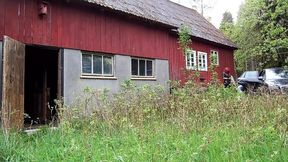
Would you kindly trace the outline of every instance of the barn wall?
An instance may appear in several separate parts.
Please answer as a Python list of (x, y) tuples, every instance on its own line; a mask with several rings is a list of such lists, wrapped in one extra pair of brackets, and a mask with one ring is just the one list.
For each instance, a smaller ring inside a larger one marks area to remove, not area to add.
[[(218, 79), (223, 82), (222, 76), (223, 70), (224, 72), (225, 67), (229, 67), (231, 69), (231, 73), (234, 77), (236, 73), (235, 73), (233, 50), (229, 49), (222, 48), (215, 45), (205, 43), (197, 41), (196, 41), (192, 39), (192, 44), (190, 47), (194, 50), (198, 52), (199, 51), (207, 53), (208, 62), (208, 71), (200, 71), (200, 77), (206, 80), (203, 81), (205, 82), (209, 82), (212, 78), (212, 73), (209, 69), (211, 65), (210, 54), (211, 50), (213, 50), (218, 51), (219, 55), (219, 66), (217, 66), (215, 70), (218, 74)], [(174, 55), (170, 56), (169, 62), (170, 61), (174, 61), (176, 60), (178, 62), (172, 63), (173, 67), (172, 71), (175, 73), (179, 72), (177, 73), (181, 75), (170, 73), (174, 76), (178, 76), (175, 78), (181, 78), (179, 79), (186, 82), (188, 77), (189, 79), (189, 75), (194, 75), (192, 74), (196, 71), (190, 70), (185, 70), (186, 65), (185, 60), (185, 56), (179, 50), (174, 52), (175, 54), (176, 52), (176, 58)], [(177, 46), (173, 48), (177, 49)], [(175, 69), (177, 70), (179, 71), (175, 71)]]
[[(185, 80), (185, 75), (183, 74), (185, 70), (185, 59), (178, 46), (177, 41), (177, 36), (172, 34), (170, 29), (159, 28), (156, 24), (141, 23), (130, 18), (124, 18), (96, 8), (79, 5), (74, 5), (66, 1), (52, 0), (49, 1), (48, 15), (42, 19), (38, 15), (38, 8), (37, 4), (38, 0), (0, 0), (0, 40), (3, 35), (7, 35), (13, 38), (21, 41), (27, 44), (34, 44), (48, 46), (53, 46), (61, 48), (112, 53), (117, 55), (134, 56), (150, 58), (155, 58), (169, 61), (170, 80)], [(217, 70), (221, 73), (226, 65), (234, 70), (233, 50), (220, 47), (208, 43), (204, 43), (197, 40), (193, 40), (193, 49), (209, 53), (213, 49), (218, 49), (219, 53), (221, 57), (220, 66)], [(201, 72), (201, 74), (206, 80), (210, 80), (211, 72)]]
[[(118, 91), (121, 85), (125, 80), (129, 80), (131, 77), (131, 57), (129, 56), (118, 55), (114, 55), (115, 61), (115, 79), (111, 80), (107, 79), (81, 79), (81, 56), (82, 54), (80, 50), (65, 49), (64, 52), (64, 100), (66, 104), (71, 104), (73, 100), (78, 95), (82, 93), (85, 88), (89, 87), (95, 89), (107, 89), (111, 92), (114, 93)], [(169, 69), (168, 60), (162, 60), (156, 59), (155, 61), (156, 77), (156, 81), (133, 81), (138, 85), (148, 84), (149, 85), (162, 85), (168, 91)]]
[(48, 15), (42, 18), (38, 16), (38, 0), (1, 0), (0, 9), (0, 35), (4, 34), (28, 44), (35, 44), (60, 47), (72, 49), (78, 49), (92, 51), (99, 51), (124, 55), (143, 56), (150, 58), (158, 58), (163, 59), (167, 58), (168, 48), (168, 36), (167, 32), (161, 30), (151, 25), (139, 23), (132, 19), (117, 16), (105, 11), (100, 11), (100, 9), (79, 5), (75, 5), (57, 0), (51, 0), (48, 10)]

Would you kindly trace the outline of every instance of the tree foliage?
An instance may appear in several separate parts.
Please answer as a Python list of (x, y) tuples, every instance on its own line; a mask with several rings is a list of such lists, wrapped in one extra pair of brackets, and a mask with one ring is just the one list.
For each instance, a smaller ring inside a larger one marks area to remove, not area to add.
[(223, 18), (221, 23), (233, 23), (233, 19), (232, 14), (228, 11), (227, 11), (223, 14)]
[(264, 54), (262, 57), (263, 61), (261, 63), (265, 66), (269, 65), (280, 66), (284, 66), (286, 60), (288, 55), (288, 0), (266, 0), (263, 6), (261, 6), (260, 11), (261, 16), (260, 17), (259, 25), (261, 29), (261, 37), (263, 41), (260, 45), (260, 51)]
[(236, 58), (238, 70), (244, 71), (243, 70), (247, 69), (247, 63), (254, 63), (254, 66), (248, 66), (248, 69), (264, 68), (269, 67), (278, 66), (282, 66), (287, 65), (288, 49), (288, 0), (246, 0), (245, 4), (242, 5), (239, 12), (237, 22), (234, 29), (231, 37), (237, 44), (240, 48), (236, 53)]
[(234, 29), (234, 24), (232, 14), (230, 12), (226, 11), (223, 15), (222, 21), (221, 21), (220, 25), (220, 29), (224, 34), (227, 37), (231, 39), (232, 39), (232, 37)]

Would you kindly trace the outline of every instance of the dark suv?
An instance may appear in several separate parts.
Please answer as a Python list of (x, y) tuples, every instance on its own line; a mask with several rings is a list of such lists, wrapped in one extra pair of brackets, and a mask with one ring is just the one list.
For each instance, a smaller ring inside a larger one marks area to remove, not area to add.
[(246, 71), (238, 78), (237, 83), (238, 81), (238, 91), (242, 92), (246, 92), (250, 91), (255, 92), (262, 84), (262, 83), (259, 79), (259, 72), (257, 71)]

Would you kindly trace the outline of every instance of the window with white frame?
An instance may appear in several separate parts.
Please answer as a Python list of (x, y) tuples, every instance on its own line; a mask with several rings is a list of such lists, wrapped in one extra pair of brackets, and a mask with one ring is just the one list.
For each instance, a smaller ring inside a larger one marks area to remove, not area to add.
[(207, 53), (203, 52), (198, 52), (198, 70), (203, 71), (207, 71), (208, 70), (207, 59)]
[(211, 50), (211, 63), (215, 65), (219, 65), (219, 55), (218, 51)]
[(196, 51), (191, 50), (187, 50), (186, 57), (186, 69), (193, 70), (197, 69), (196, 68), (196, 64), (197, 66), (196, 61)]
[(154, 60), (149, 59), (135, 58), (131, 58), (131, 73), (132, 77), (154, 77)]
[(114, 74), (114, 57), (110, 55), (106, 55), (97, 53), (84, 53), (86, 52), (82, 53), (82, 75), (86, 75), (91, 76), (89, 75), (96, 76), (107, 76), (107, 77), (115, 75)]

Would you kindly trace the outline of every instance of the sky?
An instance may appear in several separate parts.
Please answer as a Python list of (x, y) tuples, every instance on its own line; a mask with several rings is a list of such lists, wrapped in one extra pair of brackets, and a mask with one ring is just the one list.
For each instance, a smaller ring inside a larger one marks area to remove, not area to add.
[[(206, 6), (211, 6), (204, 9), (204, 15), (212, 18), (210, 22), (216, 27), (219, 28), (223, 15), (224, 12), (227, 11), (231, 12), (233, 17), (234, 23), (237, 19), (237, 17), (240, 5), (246, 1), (244, 0), (202, 0), (205, 2), (203, 3), (209, 4)], [(171, 1), (179, 3), (188, 7), (192, 7), (193, 3), (192, 0), (171, 0)]]

